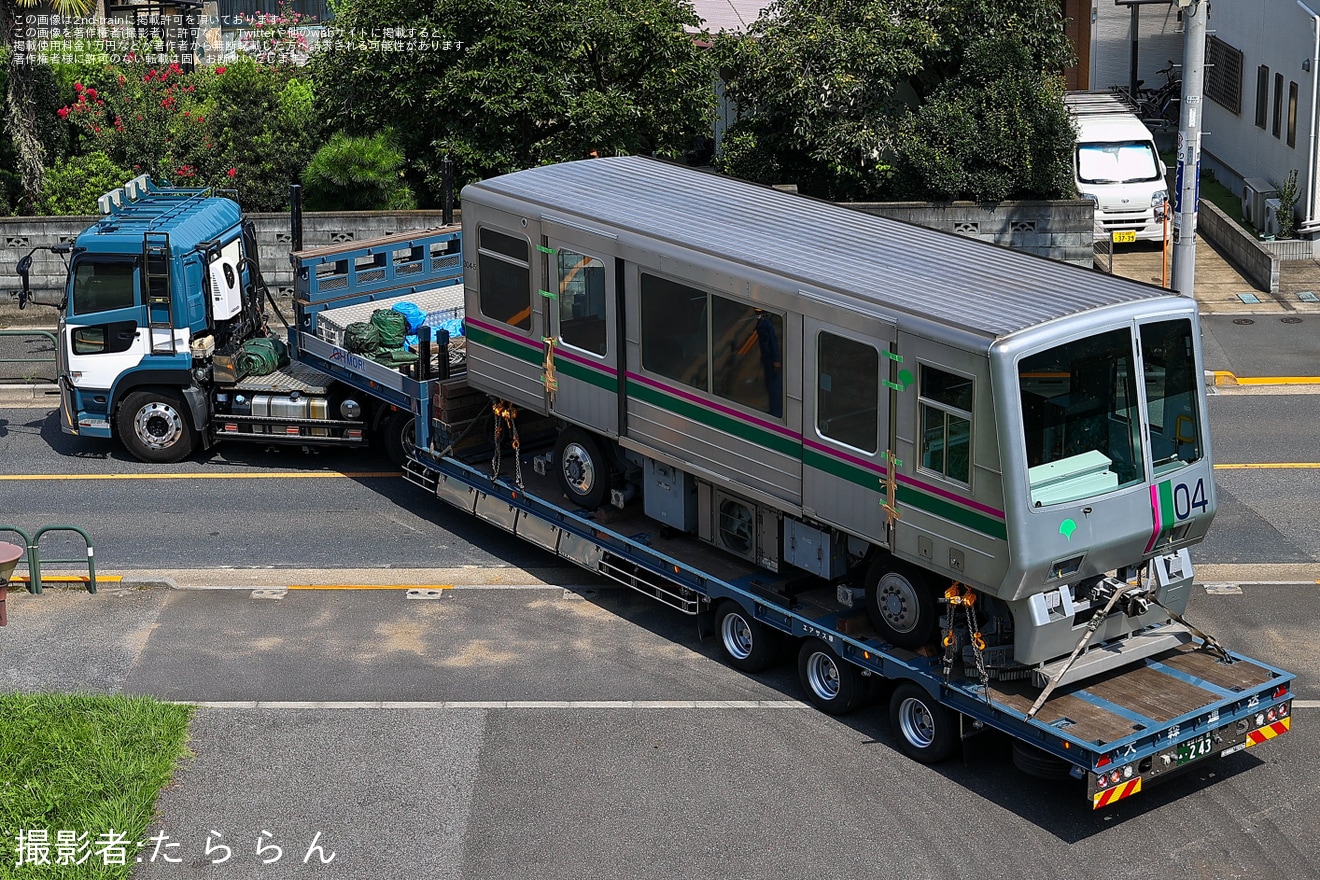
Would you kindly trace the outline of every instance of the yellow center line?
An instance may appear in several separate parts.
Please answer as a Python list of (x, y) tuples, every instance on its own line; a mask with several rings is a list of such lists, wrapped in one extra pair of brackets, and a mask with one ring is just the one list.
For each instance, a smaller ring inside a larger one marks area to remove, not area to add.
[(1294, 462), (1296, 463), (1278, 462), (1276, 463), (1239, 463), (1219, 464), (1213, 465), (1216, 470), (1263, 469), (1320, 469), (1320, 463)]
[(197, 480), (220, 479), (338, 479), (391, 478), (403, 476), (401, 471), (355, 472), (257, 472), (242, 471), (218, 473), (144, 473), (122, 474), (26, 474), (0, 475), (0, 481), (72, 481), (95, 480)]

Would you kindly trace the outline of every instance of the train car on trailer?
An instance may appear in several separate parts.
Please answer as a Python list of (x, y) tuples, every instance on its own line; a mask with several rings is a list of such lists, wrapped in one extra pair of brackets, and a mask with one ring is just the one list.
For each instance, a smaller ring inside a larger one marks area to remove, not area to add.
[(959, 595), (975, 595), (980, 630), (967, 651), (1004, 678), (1019, 676), (1059, 685), (1104, 673), (1193, 640), (1180, 621), (1194, 577), (1187, 549), (1202, 539), (1216, 512), (1196, 304), (1161, 289), (659, 161), (622, 156), (540, 167), (469, 185), (463, 192), (468, 384), (525, 410), (556, 417), (561, 425), (552, 463), (565, 495), (586, 510), (640, 496), (648, 517), (774, 572), (796, 571), (826, 579), (865, 606), (881, 640), (904, 649), (938, 648)]

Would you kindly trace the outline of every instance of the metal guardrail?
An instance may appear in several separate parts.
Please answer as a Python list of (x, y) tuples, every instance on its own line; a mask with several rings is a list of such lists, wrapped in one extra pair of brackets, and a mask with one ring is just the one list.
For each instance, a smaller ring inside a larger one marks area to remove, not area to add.
[(80, 527), (69, 525), (49, 525), (40, 528), (30, 535), (20, 527), (9, 525), (0, 525), (0, 533), (10, 533), (18, 535), (23, 541), (22, 545), (26, 550), (26, 558), (19, 561), (21, 565), (26, 565), (28, 573), (27, 589), (29, 593), (38, 594), (42, 592), (42, 569), (43, 561), (40, 554), (39, 544), (43, 535), (52, 532), (74, 532), (82, 537), (86, 547), (86, 556), (63, 558), (49, 558), (44, 560), (44, 564), (61, 564), (86, 563), (88, 574), (84, 585), (89, 593), (96, 594), (96, 578), (93, 545), (88, 533)]
[(50, 367), (50, 377), (38, 376), (33, 373), (20, 377), (9, 378), (22, 378), (24, 382), (43, 381), (54, 382), (57, 348), (56, 335), (50, 331), (16, 328), (14, 329), (0, 329), (0, 338), (17, 338), (30, 337), (47, 340), (50, 346), (50, 354), (36, 357), (20, 357), (4, 356), (4, 352), (0, 349), (0, 380), (9, 375), (3, 366), (7, 364), (41, 365)]

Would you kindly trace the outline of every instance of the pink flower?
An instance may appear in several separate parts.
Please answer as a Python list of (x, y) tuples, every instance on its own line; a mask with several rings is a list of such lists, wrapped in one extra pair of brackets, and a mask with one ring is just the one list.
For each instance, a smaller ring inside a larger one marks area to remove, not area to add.
[(57, 112), (59, 116), (63, 119), (67, 119), (70, 111), (68, 107), (61, 107)]
[(75, 92), (82, 92), (84, 88), (80, 81), (73, 84), (73, 88)]
[(217, 66), (215, 69), (215, 75), (222, 75), (226, 72), (227, 68), (223, 66)]
[(96, 99), (98, 94), (96, 88), (89, 88), (85, 90), (87, 95), (88, 96), (93, 99)]
[(226, 173), (230, 178), (234, 178), (237, 172), (235, 167), (230, 167)]

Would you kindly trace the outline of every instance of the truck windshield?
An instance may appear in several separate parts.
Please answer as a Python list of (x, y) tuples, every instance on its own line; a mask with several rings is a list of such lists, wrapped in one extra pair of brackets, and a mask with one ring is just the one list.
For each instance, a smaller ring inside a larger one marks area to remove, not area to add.
[(1135, 380), (1136, 373), (1131, 331), (1121, 328), (1069, 343), (1024, 358), (1019, 364), (1019, 382), (1031, 499), (1033, 506), (1070, 502), (1101, 495), (1141, 481), (1145, 474), (1140, 432), (1140, 413)]
[(1077, 146), (1077, 176), (1080, 183), (1101, 184), (1116, 184), (1159, 180), (1161, 176), (1154, 146), (1151, 142), (1127, 141), (1126, 142), (1082, 143)]
[(135, 263), (129, 260), (96, 260), (84, 258), (76, 263), (73, 270), (73, 286), (71, 302), (72, 314), (78, 315), (134, 307), (136, 298)]

